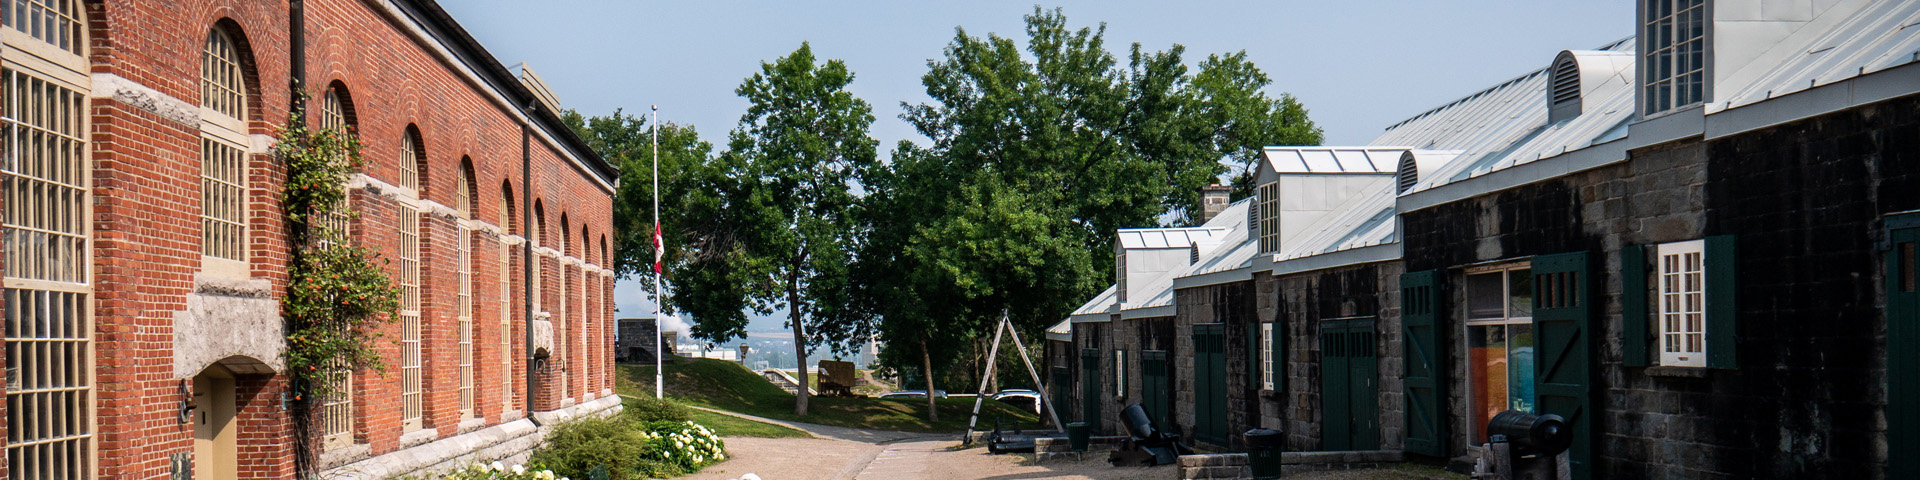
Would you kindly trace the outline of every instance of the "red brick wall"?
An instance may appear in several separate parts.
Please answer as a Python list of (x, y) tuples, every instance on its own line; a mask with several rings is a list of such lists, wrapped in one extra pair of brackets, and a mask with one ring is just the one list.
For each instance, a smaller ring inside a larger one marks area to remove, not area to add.
[[(192, 451), (192, 428), (178, 421), (181, 379), (174, 378), (173, 318), (184, 309), (200, 265), (199, 130), (112, 99), (94, 99), (91, 107), (94, 197), (98, 468), (99, 478), (166, 478), (169, 454)], [(351, 0), (319, 0), (306, 2), (307, 83), (315, 96), (335, 81), (347, 89), (367, 162), (364, 173), (385, 183), (397, 183), (400, 137), (410, 124), (418, 127), (428, 163), (421, 199), (454, 206), (453, 184), (463, 157), (471, 158), (475, 180), (475, 220), (504, 226), (495, 205), (502, 185), (509, 185), (520, 209), (521, 126), (511, 111), (366, 2)], [(209, 28), (223, 24), (240, 40), (248, 73), (250, 133), (272, 136), (288, 117), (290, 74), (287, 3), (228, 0), (108, 0), (88, 3), (92, 72), (116, 75), (189, 104), (199, 103), (200, 50)], [(423, 340), (427, 425), (442, 437), (458, 434), (455, 222), (435, 217), (422, 220)], [(472, 245), (476, 409), (490, 425), (503, 420), (499, 384), (500, 355), (523, 358), (523, 298), (510, 302), (510, 312), (500, 312), (496, 237), (478, 232)], [(292, 474), (291, 422), (281, 405), (284, 376), (242, 376), (237, 385), (242, 478), (289, 478)], [(559, 216), (588, 232), (607, 232), (611, 223), (610, 193), (536, 134), (532, 146), (532, 192), (548, 215), (545, 245), (558, 245)], [(607, 340), (612, 288), (595, 273), (584, 279), (575, 266), (570, 333), (577, 348), (568, 349), (573, 399), (610, 386)], [(275, 297), (285, 289), (286, 248), (276, 194), (285, 173), (271, 156), (255, 155), (249, 165), (249, 251), (253, 276), (270, 280)], [(401, 433), (397, 343), (382, 342), (377, 349), (389, 359), (386, 373), (365, 371), (356, 376), (357, 438), (378, 455), (397, 450)], [(395, 257), (395, 218), (406, 213), (392, 200), (361, 190), (353, 198), (362, 215), (353, 228), (357, 241)], [(561, 262), (543, 258), (547, 309), (557, 312)], [(537, 395), (536, 411), (557, 407), (563, 394), (549, 389)], [(521, 249), (515, 246), (511, 277), (520, 280)], [(515, 361), (515, 386), (524, 389), (524, 362)], [(516, 352), (499, 352), (499, 335), (509, 335)], [(571, 253), (602, 264), (605, 259), (576, 246)], [(513, 329), (499, 328), (503, 313), (513, 318)], [(389, 340), (399, 337), (396, 323), (385, 332)], [(578, 311), (582, 294), (589, 297), (586, 312)], [(542, 382), (557, 381), (557, 367)]]

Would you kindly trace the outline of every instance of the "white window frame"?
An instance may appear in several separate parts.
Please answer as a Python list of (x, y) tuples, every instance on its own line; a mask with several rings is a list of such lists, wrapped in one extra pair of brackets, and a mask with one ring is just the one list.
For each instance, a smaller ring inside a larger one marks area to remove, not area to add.
[(422, 321), (421, 248), (425, 240), (421, 235), (420, 225), (423, 214), (420, 210), (418, 165), (420, 161), (419, 140), (410, 128), (403, 136), (399, 160), (400, 182), (396, 199), (399, 203), (396, 226), (399, 242), (397, 255), (400, 273), (398, 284), (402, 293), (398, 314), (401, 325), (400, 354), (402, 417), (402, 432), (410, 432), (424, 428), (425, 422)]
[(1123, 349), (1115, 349), (1114, 353), (1115, 387), (1114, 396), (1123, 398), (1126, 397), (1126, 382), (1127, 378), (1126, 361), (1126, 351)]
[(511, 273), (512, 245), (507, 242), (511, 221), (511, 211), (510, 194), (503, 191), (498, 207), (500, 228), (498, 260), (498, 304), (500, 321), (499, 340), (499, 358), (502, 412), (512, 411), (515, 407), (514, 397), (515, 393), (512, 346), (512, 325), (513, 311), (511, 307), (512, 291)]
[(457, 356), (458, 394), (462, 421), (476, 417), (474, 327), (472, 230), (468, 227), (472, 219), (471, 199), (468, 193), (469, 183), (464, 166), (456, 177), (456, 210), (460, 217), (455, 222), (456, 245), (457, 321), (458, 325)]
[[(1531, 261), (1520, 261), (1467, 268), (1462, 279), (1460, 311), (1462, 343), (1458, 344), (1461, 352), (1467, 352), (1471, 338), (1471, 328), (1487, 326), (1532, 325), (1532, 315), (1516, 316), (1510, 304), (1504, 307), (1501, 318), (1471, 319), (1471, 299), (1473, 293), (1464, 277), (1499, 272), (1502, 276), (1501, 287), (1503, 300), (1513, 298), (1511, 275), (1518, 271), (1525, 271), (1531, 276)], [(1470, 419), (1477, 404), (1479, 393), (1471, 387), (1473, 380), (1478, 373), (1470, 363), (1471, 355), (1459, 356), (1469, 386), (1463, 390)], [(1469, 420), (1476, 424), (1471, 427), (1471, 438), (1484, 438), (1486, 424)], [(1536, 355), (1539, 350), (1536, 343)]]
[[(93, 88), (88, 72), (85, 12), (78, 2), (66, 2), (28, 14), (26, 23), (9, 12), (0, 32), (0, 99), (0, 132), (5, 138), (0, 149), (0, 192), (12, 200), (0, 207), (0, 236), (38, 236), (37, 245), (10, 239), (6, 242), (0, 292), (0, 322), (12, 325), (2, 343), (10, 354), (4, 400), (15, 406), (6, 413), (20, 439), (0, 438), (13, 478), (42, 478), (62, 471), (68, 478), (95, 479), (97, 448), (95, 347), (91, 333), (95, 332), (93, 273), (91, 162), (89, 95)], [(45, 30), (49, 17), (57, 21), (53, 30)]]
[[(248, 110), (244, 72), (240, 65), (240, 47), (230, 32), (215, 28), (209, 30), (202, 48), (200, 126), (202, 140), (201, 171), (202, 195), (200, 213), (203, 233), (221, 226), (233, 228), (226, 236), (202, 236), (202, 270), (211, 275), (227, 278), (246, 278), (250, 276), (249, 265), (250, 231), (248, 227), (252, 193), (248, 179), (252, 153), (244, 115)], [(216, 154), (230, 152), (236, 157), (227, 169), (215, 168), (213, 164), (224, 157)], [(224, 186), (236, 190), (225, 195), (212, 194), (211, 190)]]
[[(1640, 60), (1637, 73), (1640, 78), (1638, 102), (1642, 118), (1655, 117), (1712, 99), (1711, 71), (1712, 55), (1707, 45), (1713, 23), (1709, 17), (1708, 0), (1642, 0), (1639, 4), (1639, 48)], [(1680, 37), (1688, 27), (1687, 22), (1697, 22), (1699, 36)], [(1663, 2), (1672, 6), (1663, 15), (1655, 7)], [(1688, 88), (1698, 82), (1699, 94), (1694, 98), (1684, 98), (1694, 94)], [(1662, 68), (1667, 69), (1662, 76)]]
[(1272, 348), (1275, 331), (1275, 322), (1262, 322), (1260, 339), (1261, 349), (1261, 355), (1262, 389), (1271, 391), (1276, 389), (1275, 353)]
[(1278, 254), (1282, 248), (1280, 234), (1280, 186), (1278, 180), (1260, 185), (1257, 189), (1257, 227), (1259, 252), (1265, 254)]
[(1707, 350), (1706, 294), (1706, 270), (1704, 252), (1704, 239), (1658, 245), (1656, 259), (1658, 273), (1656, 289), (1658, 302), (1660, 366), (1706, 367)]

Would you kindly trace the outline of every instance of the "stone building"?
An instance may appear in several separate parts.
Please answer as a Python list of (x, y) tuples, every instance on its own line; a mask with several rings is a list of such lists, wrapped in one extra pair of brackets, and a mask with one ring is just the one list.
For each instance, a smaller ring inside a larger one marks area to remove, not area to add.
[[(8, 1), (3, 21), (4, 201), (6, 364), (6, 459), (0, 478), (292, 478), (299, 450), (310, 447), (318, 470), (335, 477), (383, 478), (438, 466), (521, 455), (558, 419), (618, 409), (611, 383), (613, 278), (607, 270), (614, 171), (558, 121), (555, 98), (531, 71), (509, 72), (431, 0), (243, 2), (218, 0), (161, 1)], [(363, 142), (366, 164), (348, 180), (353, 216), (342, 217), (355, 243), (380, 253), (404, 295), (379, 347), (388, 369), (353, 371), (346, 395), (306, 399), (287, 382), (280, 300), (287, 288), (288, 239), (278, 201), (286, 170), (271, 148), (298, 103), (315, 127), (345, 127)], [(291, 419), (289, 407), (307, 401), (316, 418)], [(295, 438), (295, 421), (312, 421), (314, 438)], [(545, 356), (529, 378), (530, 357)], [(530, 330), (547, 342), (529, 345)]]
[[(1366, 148), (1399, 151), (1391, 182), (1381, 192), (1355, 196), (1299, 242), (1259, 245), (1258, 255), (1216, 271), (1174, 277), (1175, 309), (1196, 323), (1226, 323), (1227, 431), (1259, 426), (1287, 428), (1289, 449), (1401, 449), (1461, 469), (1482, 455), (1486, 421), (1500, 410), (1516, 409), (1567, 417), (1575, 434), (1573, 469), (1577, 478), (1906, 478), (1920, 475), (1920, 462), (1899, 454), (1920, 443), (1920, 296), (1914, 293), (1914, 244), (1920, 241), (1920, 6), (1911, 2), (1644, 1), (1636, 14), (1638, 36), (1587, 50), (1565, 50), (1541, 67), (1390, 126)], [(1253, 320), (1285, 331), (1276, 341), (1235, 341), (1218, 304), (1229, 295), (1207, 291), (1250, 277)], [(1285, 217), (1263, 207), (1256, 209), (1257, 237), (1286, 227)], [(1289, 201), (1278, 176), (1263, 180), (1256, 202)], [(1279, 374), (1271, 391), (1232, 378), (1270, 367)], [(1262, 369), (1236, 367), (1235, 359), (1261, 358)], [(1258, 397), (1258, 406), (1234, 399), (1233, 390)], [(1261, 343), (1285, 353), (1255, 355)], [(1170, 356), (1205, 357), (1199, 348)]]

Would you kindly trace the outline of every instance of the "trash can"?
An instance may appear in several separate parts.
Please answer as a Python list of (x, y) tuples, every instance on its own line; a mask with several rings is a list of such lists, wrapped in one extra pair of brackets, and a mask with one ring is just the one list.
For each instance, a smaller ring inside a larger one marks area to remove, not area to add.
[(1244, 432), (1244, 442), (1246, 446), (1251, 476), (1256, 479), (1276, 479), (1282, 475), (1282, 457), (1284, 437), (1280, 431), (1268, 429), (1253, 429)]
[(1090, 429), (1088, 423), (1084, 422), (1071, 422), (1067, 424), (1067, 431), (1072, 451), (1077, 453), (1088, 451), (1090, 440)]

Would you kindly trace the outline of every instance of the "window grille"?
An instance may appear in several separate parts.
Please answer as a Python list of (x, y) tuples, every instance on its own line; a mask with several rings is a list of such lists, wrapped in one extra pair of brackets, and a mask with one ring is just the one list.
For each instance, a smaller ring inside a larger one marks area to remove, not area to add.
[(343, 102), (338, 88), (329, 88), (323, 99), (321, 113), (318, 119), (320, 128), (325, 129), (334, 129), (347, 127), (347, 122)]
[[(94, 412), (91, 278), (89, 162), (86, 141), (86, 85), (67, 86), (14, 69), (0, 69), (0, 123), (5, 139), (0, 151), (0, 188), (5, 197), (0, 236), (5, 248), (4, 288), (0, 290), (5, 331), (7, 432), (5, 437), (7, 465), (13, 478), (58, 479), (94, 479)], [(72, 52), (78, 52), (77, 38), (78, 2), (47, 3), (11, 1), (7, 26)], [(12, 55), (17, 46), (9, 42), (0, 55)]]
[(404, 206), (399, 217), (399, 253), (401, 300), (399, 315), (402, 324), (401, 347), (401, 361), (403, 413), (402, 418), (403, 430), (410, 431), (422, 427), (422, 416), (421, 325), (421, 297), (419, 259), (419, 214)]
[(1280, 203), (1279, 204), (1280, 189), (1277, 181), (1261, 185), (1258, 190), (1258, 203), (1259, 215), (1258, 219), (1259, 245), (1260, 253), (1279, 253), (1281, 246), (1279, 223)]
[(333, 371), (323, 379), (332, 386), (333, 393), (321, 399), (321, 408), (323, 428), (323, 449), (331, 450), (350, 446), (354, 441), (352, 428), (354, 401), (352, 365), (336, 362), (333, 366)]
[(245, 186), (245, 152), (238, 146), (214, 138), (202, 137), (202, 199), (203, 255), (230, 260), (245, 260)]
[[(498, 279), (499, 291), (498, 300), (500, 316), (499, 344), (501, 397), (504, 411), (514, 409), (514, 377), (512, 365), (512, 317), (511, 300), (512, 296), (511, 267), (511, 246), (502, 240), (499, 244), (498, 261)], [(512, 212), (510, 191), (505, 191), (499, 203), (499, 223), (504, 234), (511, 224)]]
[(1274, 358), (1276, 353), (1272, 349), (1275, 332), (1273, 322), (1266, 322), (1261, 324), (1261, 368), (1263, 389), (1274, 390), (1276, 383), (1276, 373), (1274, 369), (1275, 362)]
[(410, 127), (403, 137), (401, 160), (398, 164), (398, 186), (414, 191), (416, 198), (420, 197), (420, 180), (424, 175), (424, 156), (419, 153), (420, 146), (416, 137), (418, 131)]
[(236, 43), (228, 34), (218, 29), (211, 29), (203, 51), (203, 61), (201, 74), (202, 106), (233, 119), (241, 119), (245, 110), (245, 84)]
[(84, 47), (84, 27), (80, 20), (81, 0), (10, 0), (6, 2), (4, 20), (5, 26), (26, 34), (30, 37), (75, 55), (81, 55)]
[(1661, 364), (1671, 366), (1706, 366), (1705, 343), (1705, 327), (1704, 242), (1696, 240), (1658, 246), (1661, 341)]
[(1642, 37), (1643, 115), (1649, 115), (1705, 101), (1705, 21), (1706, 11), (1703, 0), (1646, 0)]
[(465, 221), (471, 218), (467, 192), (468, 181), (463, 171), (456, 181), (456, 191), (458, 210), (461, 221), (456, 224), (457, 245), (456, 256), (457, 275), (458, 341), (458, 369), (460, 408), (465, 419), (474, 417), (473, 332), (471, 234)]

